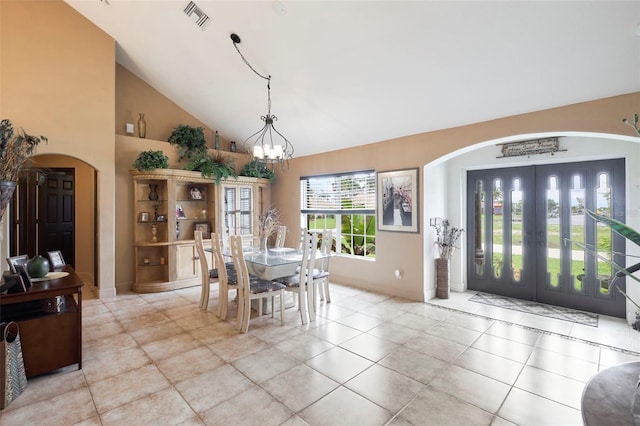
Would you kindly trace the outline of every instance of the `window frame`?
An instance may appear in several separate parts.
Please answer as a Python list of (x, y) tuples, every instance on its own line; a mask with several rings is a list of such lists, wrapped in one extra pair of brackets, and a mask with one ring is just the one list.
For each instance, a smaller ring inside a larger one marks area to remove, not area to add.
[[(311, 220), (318, 220), (317, 215), (331, 216), (335, 218), (334, 236), (336, 243), (336, 250), (337, 254), (367, 259), (375, 259), (375, 239), (377, 230), (376, 223), (376, 170), (360, 170), (356, 171), (306, 176), (300, 176), (301, 204), (300, 208), (301, 222), (307, 226)], [(345, 182), (341, 178), (359, 178), (352, 182), (361, 181), (363, 184), (358, 193), (353, 193), (357, 186), (340, 187), (337, 191), (325, 189), (324, 192), (338, 195), (332, 199), (316, 199), (317, 204), (311, 205), (313, 201), (310, 197), (310, 187), (313, 180), (321, 181), (326, 179), (326, 182), (319, 182), (320, 188), (335, 188), (335, 180), (341, 185)], [(373, 224), (368, 231), (374, 234), (367, 234), (367, 227), (365, 226), (362, 234), (342, 233), (342, 224), (344, 216), (350, 216), (351, 225), (354, 223), (354, 216), (363, 216), (363, 223), (366, 224), (373, 220)], [(343, 252), (342, 239), (345, 235), (347, 239), (353, 236), (363, 239), (362, 254), (353, 254), (353, 247), (351, 252)], [(345, 208), (344, 201), (353, 202), (353, 196), (361, 195), (357, 207)], [(373, 240), (373, 250), (367, 250), (367, 242)], [(326, 208), (322, 208), (323, 202)]]

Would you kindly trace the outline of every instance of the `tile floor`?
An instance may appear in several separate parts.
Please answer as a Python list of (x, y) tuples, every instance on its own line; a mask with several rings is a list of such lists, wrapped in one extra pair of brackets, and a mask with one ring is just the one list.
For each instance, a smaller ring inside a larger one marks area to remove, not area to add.
[(450, 299), (421, 303), (333, 284), (331, 304), (322, 304), (317, 322), (303, 327), (295, 309), (286, 310), (286, 327), (270, 317), (253, 319), (248, 334), (238, 333), (231, 322), (219, 320), (214, 313), (218, 297), (213, 293), (208, 313), (198, 309), (199, 287), (157, 294), (122, 294), (112, 301), (98, 300), (88, 286), (83, 302), (83, 370), (72, 367), (30, 380), (26, 391), (0, 414), (0, 425), (324, 425), (581, 425), (580, 400), (585, 383), (600, 369), (621, 362), (640, 359), (640, 336), (622, 320), (601, 317), (598, 329), (468, 302), (471, 293), (452, 293)]

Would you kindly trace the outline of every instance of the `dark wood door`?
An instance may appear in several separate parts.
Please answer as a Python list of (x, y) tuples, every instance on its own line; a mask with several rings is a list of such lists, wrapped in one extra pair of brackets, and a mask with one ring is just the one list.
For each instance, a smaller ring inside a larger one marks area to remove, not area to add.
[(40, 253), (44, 254), (49, 251), (61, 250), (66, 263), (75, 267), (75, 174), (73, 169), (51, 169), (45, 174), (44, 181), (40, 186), (39, 197), (39, 235)]
[(39, 174), (35, 172), (31, 172), (20, 177), (17, 187), (12, 200), (11, 209), (11, 220), (9, 233), (10, 247), (10, 256), (14, 256), (26, 254), (31, 258), (38, 252), (37, 241), (38, 243), (37, 224), (37, 206), (38, 180)]
[[(474, 171), (467, 173), (467, 243), (468, 287), (475, 290), (621, 317), (625, 317), (625, 298), (615, 287), (625, 290), (625, 280), (619, 277), (612, 286), (614, 272), (607, 260), (611, 259), (624, 266), (625, 240), (603, 225), (599, 225), (585, 214), (585, 208), (625, 222), (625, 164), (623, 159), (596, 161)], [(577, 241), (590, 249), (582, 248), (571, 241)]]

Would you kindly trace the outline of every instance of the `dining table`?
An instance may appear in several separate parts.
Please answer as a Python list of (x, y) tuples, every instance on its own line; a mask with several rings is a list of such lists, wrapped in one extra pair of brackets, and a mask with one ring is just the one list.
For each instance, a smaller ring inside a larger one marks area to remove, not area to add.
[[(270, 247), (265, 251), (261, 251), (258, 247), (248, 246), (244, 248), (244, 257), (249, 273), (257, 276), (263, 279), (272, 280), (283, 277), (294, 275), (302, 262), (302, 252), (295, 248), (281, 247)], [(316, 262), (330, 254), (324, 254), (318, 251), (315, 258)], [(231, 253), (226, 247), (223, 251), (223, 256), (231, 258)], [(211, 252), (211, 248), (205, 248), (205, 251)]]
[(245, 261), (250, 274), (258, 276), (263, 279), (272, 280), (283, 277), (294, 275), (302, 262), (302, 253), (293, 248), (281, 247), (274, 247), (270, 248), (266, 251), (258, 251), (251, 246), (244, 254)]
[[(266, 252), (258, 247), (250, 246), (243, 247), (243, 254), (249, 273), (257, 276), (263, 279), (270, 280), (295, 275), (302, 262), (302, 252), (296, 248), (280, 247), (269, 247)], [(285, 297), (285, 307), (288, 308), (295, 306), (295, 301), (288, 293)], [(331, 255), (317, 251), (315, 259), (317, 261)], [(231, 259), (231, 252), (226, 246), (223, 250), (223, 256)], [(270, 313), (267, 302), (263, 301), (262, 311), (266, 314)], [(211, 252), (211, 248), (205, 248), (205, 251)]]

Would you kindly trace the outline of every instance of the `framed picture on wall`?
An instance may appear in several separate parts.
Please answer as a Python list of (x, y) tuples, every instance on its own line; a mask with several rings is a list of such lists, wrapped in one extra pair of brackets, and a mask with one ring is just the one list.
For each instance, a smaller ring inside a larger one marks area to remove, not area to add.
[(378, 230), (383, 231), (405, 232), (414, 233), (419, 232), (419, 221), (418, 174), (418, 168), (411, 169), (377, 172), (377, 214), (376, 221)]

